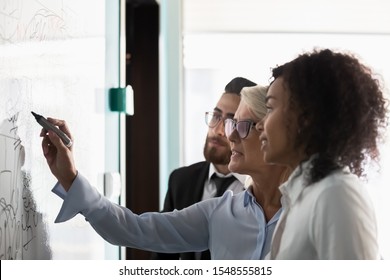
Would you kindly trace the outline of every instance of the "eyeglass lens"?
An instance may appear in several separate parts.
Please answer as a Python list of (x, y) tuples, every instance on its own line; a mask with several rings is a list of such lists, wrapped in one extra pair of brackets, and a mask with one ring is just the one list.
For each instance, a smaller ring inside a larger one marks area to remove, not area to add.
[(205, 120), (207, 125), (212, 128), (216, 126), (222, 118), (223, 117), (219, 114), (216, 114), (212, 112), (206, 112), (205, 116)]
[(247, 137), (249, 133), (251, 127), (253, 123), (254, 122), (248, 121), (241, 121), (237, 122), (231, 119), (227, 119), (226, 121), (225, 119), (225, 133), (228, 138), (233, 132), (236, 129), (239, 135), (239, 137), (243, 139)]

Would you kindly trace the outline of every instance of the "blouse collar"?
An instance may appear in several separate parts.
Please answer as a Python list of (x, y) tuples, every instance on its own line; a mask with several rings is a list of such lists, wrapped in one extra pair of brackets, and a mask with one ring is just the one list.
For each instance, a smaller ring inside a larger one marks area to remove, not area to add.
[(300, 195), (303, 191), (307, 185), (307, 178), (309, 178), (311, 168), (313, 159), (316, 156), (312, 156), (306, 161), (298, 165), (289, 177), (287, 181), (282, 184), (279, 188), (282, 194), (282, 204), (283, 208), (289, 207), (297, 201)]

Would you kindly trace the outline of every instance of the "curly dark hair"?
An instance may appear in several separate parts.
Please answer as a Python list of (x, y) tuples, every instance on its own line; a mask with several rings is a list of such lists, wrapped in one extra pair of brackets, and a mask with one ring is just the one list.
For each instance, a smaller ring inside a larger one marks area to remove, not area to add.
[(310, 173), (309, 183), (317, 182), (329, 174), (334, 170), (347, 165), (353, 173), (360, 177), (364, 174), (363, 164), (370, 159), (378, 162), (379, 154), (377, 144), (383, 128), (387, 127), (387, 104), (379, 79), (375, 78), (371, 69), (360, 63), (358, 59), (351, 54), (336, 52), (326, 49), (303, 54), (283, 65), (273, 69), (272, 74), (274, 78), (283, 77), (285, 86), (290, 92), (289, 104), (291, 109), (297, 109), (299, 113), (298, 121), (301, 126), (295, 144), (304, 143), (306, 156), (318, 154), (313, 160), (313, 164)]

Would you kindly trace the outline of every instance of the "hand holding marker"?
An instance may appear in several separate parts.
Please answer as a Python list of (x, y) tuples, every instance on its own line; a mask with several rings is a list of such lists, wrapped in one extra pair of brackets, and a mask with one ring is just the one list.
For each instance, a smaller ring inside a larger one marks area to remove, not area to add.
[(57, 134), (68, 148), (72, 146), (72, 140), (62, 131), (57, 127), (48, 121), (47, 119), (40, 115), (33, 112), (31, 112), (35, 118), (36, 120), (44, 129), (53, 131), (54, 132)]

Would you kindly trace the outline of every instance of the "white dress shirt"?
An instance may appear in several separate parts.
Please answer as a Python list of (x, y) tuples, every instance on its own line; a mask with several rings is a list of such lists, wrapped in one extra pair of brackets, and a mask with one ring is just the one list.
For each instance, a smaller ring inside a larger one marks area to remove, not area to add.
[(55, 222), (64, 222), (81, 213), (91, 225), (104, 239), (113, 244), (146, 250), (167, 253), (210, 250), (212, 259), (263, 259), (269, 251), (272, 235), (281, 211), (277, 212), (271, 220), (267, 223), (262, 209), (255, 199), (250, 188), (235, 195), (230, 191), (226, 191), (222, 197), (212, 198), (198, 203), (179, 211), (160, 213), (147, 213), (136, 215), (126, 208), (113, 203), (103, 196), (79, 173), (73, 183), (69, 191), (65, 192), (62, 186), (58, 182), (52, 191), (64, 199), (63, 204)]
[(230, 190), (235, 194), (244, 190), (244, 185), (246, 181), (248, 176), (236, 173), (230, 173), (226, 175), (220, 174), (222, 173), (217, 172), (213, 164), (210, 164), (209, 172), (208, 176), (208, 180), (205, 181), (205, 184), (203, 192), (202, 199), (203, 200), (214, 197), (216, 193), (216, 187), (215, 183), (211, 178), (214, 173), (216, 173), (218, 177), (224, 178), (227, 177), (232, 176), (236, 177), (237, 181), (236, 179), (226, 190)]
[(284, 211), (280, 218), (273, 237), (270, 259), (380, 259), (377, 241), (377, 225), (373, 206), (370, 200), (369, 194), (358, 177), (349, 172), (347, 168), (335, 171), (318, 182), (307, 186), (305, 179), (309, 171), (311, 160), (302, 165), (302, 170), (298, 167), (284, 184), (280, 188), (282, 195), (282, 204)]

